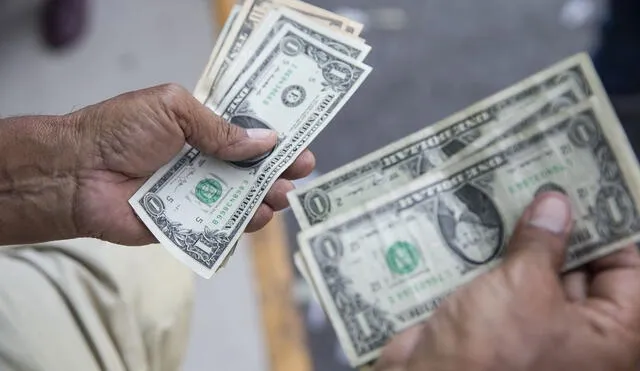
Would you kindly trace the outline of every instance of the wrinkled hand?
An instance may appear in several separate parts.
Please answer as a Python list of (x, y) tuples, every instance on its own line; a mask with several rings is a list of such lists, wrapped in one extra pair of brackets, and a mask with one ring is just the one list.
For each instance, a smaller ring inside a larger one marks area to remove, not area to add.
[[(243, 160), (265, 153), (276, 144), (277, 132), (261, 129), (247, 130), (224, 121), (196, 100), (187, 90), (175, 85), (164, 85), (143, 90), (127, 93), (71, 114), (80, 128), (81, 154), (85, 155), (77, 175), (77, 188), (75, 204), (75, 222), (82, 235), (91, 236), (122, 244), (136, 245), (154, 242), (154, 238), (136, 216), (127, 201), (153, 173), (173, 158), (183, 147), (186, 142), (206, 153), (223, 160)], [(273, 212), (287, 207), (286, 193), (294, 188), (290, 180), (307, 176), (316, 164), (313, 154), (308, 150), (303, 152), (290, 168), (276, 181), (247, 227), (248, 232), (260, 229), (272, 218)]]
[(379, 371), (506, 370), (564, 370), (596, 371), (634, 370), (640, 354), (640, 257), (635, 245), (593, 262), (579, 270), (560, 276), (565, 253), (565, 246), (571, 226), (570, 207), (564, 196), (555, 192), (541, 196), (526, 210), (510, 242), (505, 260), (499, 267), (462, 287), (448, 298), (425, 324), (410, 329), (395, 338), (385, 349), (375, 368)]

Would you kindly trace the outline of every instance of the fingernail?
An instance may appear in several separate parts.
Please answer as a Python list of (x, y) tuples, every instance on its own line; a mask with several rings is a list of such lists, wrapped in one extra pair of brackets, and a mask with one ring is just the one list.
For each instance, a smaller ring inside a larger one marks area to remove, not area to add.
[(246, 129), (247, 135), (250, 139), (255, 139), (259, 140), (268, 138), (269, 136), (273, 135), (274, 132), (272, 130), (259, 128), (254, 128), (250, 129)]
[(530, 224), (553, 233), (558, 234), (564, 232), (569, 221), (570, 215), (570, 207), (568, 201), (560, 196), (551, 195), (549, 196), (544, 196), (534, 205), (531, 218), (529, 222)]

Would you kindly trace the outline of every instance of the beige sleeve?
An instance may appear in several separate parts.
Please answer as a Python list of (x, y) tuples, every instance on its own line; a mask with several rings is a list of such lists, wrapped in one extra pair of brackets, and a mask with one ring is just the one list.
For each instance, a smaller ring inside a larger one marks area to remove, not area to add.
[(28, 246), (14, 246), (0, 250), (0, 370), (90, 371), (99, 370), (171, 371), (179, 369), (186, 350), (194, 291), (192, 273), (157, 245), (138, 247), (122, 247), (91, 239), (79, 239)]

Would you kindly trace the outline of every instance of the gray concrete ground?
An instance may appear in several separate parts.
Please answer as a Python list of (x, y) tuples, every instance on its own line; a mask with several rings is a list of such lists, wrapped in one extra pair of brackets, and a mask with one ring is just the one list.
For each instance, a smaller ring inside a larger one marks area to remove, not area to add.
[[(569, 0), (429, 0), (314, 0), (315, 4), (331, 10), (351, 8), (350, 13), (366, 17), (380, 8), (393, 8), (405, 17), (394, 29), (384, 29), (379, 22), (371, 19), (364, 36), (374, 48), (367, 61), (375, 71), (358, 93), (312, 146), (318, 159), (318, 170), (325, 172), (447, 116), (575, 52), (590, 49), (594, 34), (593, 21), (570, 28), (561, 22), (561, 12)], [(191, 88), (204, 66), (213, 40), (207, 1), (135, 0), (93, 1), (91, 32), (76, 48), (60, 55), (43, 51), (36, 34), (35, 9), (39, 0), (0, 0), (0, 115), (31, 113), (62, 113), (124, 91), (172, 80)], [(213, 281), (199, 282), (193, 337), (185, 370), (265, 370), (265, 358), (246, 252), (240, 251), (221, 276)], [(332, 332), (317, 308), (302, 302), (301, 311), (307, 320), (317, 370), (343, 370)], [(296, 249), (294, 236), (298, 227), (288, 213), (292, 249)], [(591, 0), (572, 0), (583, 5)]]

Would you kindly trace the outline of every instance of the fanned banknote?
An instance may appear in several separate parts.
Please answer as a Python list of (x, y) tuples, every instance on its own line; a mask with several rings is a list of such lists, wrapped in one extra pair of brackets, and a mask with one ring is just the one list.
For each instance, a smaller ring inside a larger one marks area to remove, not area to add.
[[(593, 95), (607, 98), (587, 54), (579, 54), (555, 65), (446, 119), (330, 172), (289, 193), (288, 198), (296, 218), (303, 229), (330, 219), (364, 202), (402, 187), (437, 167), (473, 153), (477, 149), (485, 147), (514, 126), (534, 124)], [(616, 116), (612, 112), (606, 111), (607, 116)]]
[(272, 151), (256, 158), (234, 162), (226, 162), (202, 155), (197, 149), (186, 146), (178, 156), (151, 177), (130, 200), (134, 210), (155, 236), (172, 254), (201, 275), (208, 278), (219, 268), (229, 254), (272, 184), (309, 144), (336, 114), (367, 77), (370, 67), (321, 42), (316, 38), (289, 24), (284, 24), (276, 34), (269, 34), (269, 41), (234, 85), (218, 108), (218, 114), (227, 121), (246, 128), (271, 128), (279, 133), (278, 143)]
[(347, 18), (298, 0), (247, 0), (242, 5), (229, 28), (225, 38), (218, 41), (221, 46), (215, 45), (216, 55), (212, 60), (206, 72), (200, 79), (194, 92), (194, 96), (201, 101), (207, 100), (217, 85), (220, 79), (224, 76), (246, 44), (251, 39), (252, 35), (264, 18), (273, 10), (281, 8), (289, 8), (307, 17), (309, 23), (315, 22), (332, 28), (339, 32), (357, 36), (362, 29), (362, 25)]
[[(301, 31), (335, 50), (362, 62), (372, 48), (363, 42), (359, 42), (349, 36), (327, 30), (326, 26), (313, 22), (309, 22), (306, 16), (283, 7), (272, 11), (263, 20), (243, 49), (239, 54), (237, 59), (245, 62), (228, 69), (223, 77), (219, 80), (211, 94), (205, 100), (205, 104), (213, 108), (219, 104), (238, 80), (270, 41), (284, 25), (289, 25)], [(319, 60), (323, 56), (318, 56)]]
[(426, 318), (446, 295), (498, 262), (517, 220), (525, 208), (537, 194), (548, 191), (564, 192), (572, 202), (575, 226), (570, 239), (565, 269), (570, 269), (612, 252), (639, 238), (640, 173), (637, 162), (619, 122), (610, 120), (605, 103), (594, 97), (556, 115), (514, 133), (509, 137), (451, 166), (437, 169), (392, 193), (364, 203), (348, 212), (301, 232), (299, 242), (309, 275), (353, 366), (376, 359), (380, 349), (395, 333)]
[(369, 367), (390, 338), (403, 329), (426, 319), (451, 292), (499, 262), (515, 222), (535, 195), (551, 190), (567, 193), (573, 202), (576, 226), (571, 234), (566, 270), (610, 253), (638, 239), (640, 232), (638, 217), (638, 164), (589, 57), (583, 53), (570, 58), (430, 127), (333, 171), (288, 194), (294, 213), (303, 230), (298, 237), (302, 251), (294, 255), (295, 264), (330, 318), (352, 366)]

